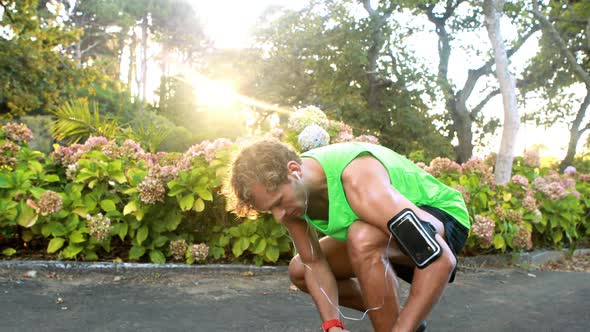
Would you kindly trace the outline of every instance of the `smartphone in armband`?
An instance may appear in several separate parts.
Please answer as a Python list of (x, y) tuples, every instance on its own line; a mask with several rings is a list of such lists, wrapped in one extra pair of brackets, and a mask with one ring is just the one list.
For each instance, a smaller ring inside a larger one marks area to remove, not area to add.
[(405, 209), (390, 220), (387, 225), (390, 231), (398, 242), (401, 248), (414, 262), (418, 268), (423, 269), (435, 260), (442, 254), (442, 250), (439, 244), (435, 238), (436, 231), (430, 223), (421, 222), (412, 210)]

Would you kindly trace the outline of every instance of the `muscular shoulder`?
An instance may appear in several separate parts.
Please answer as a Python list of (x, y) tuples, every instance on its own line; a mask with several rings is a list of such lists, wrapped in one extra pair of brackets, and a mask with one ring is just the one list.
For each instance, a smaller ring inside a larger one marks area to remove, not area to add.
[(389, 183), (389, 175), (382, 163), (371, 155), (366, 155), (354, 159), (344, 170), (342, 174), (342, 181), (345, 186), (361, 186), (376, 181)]

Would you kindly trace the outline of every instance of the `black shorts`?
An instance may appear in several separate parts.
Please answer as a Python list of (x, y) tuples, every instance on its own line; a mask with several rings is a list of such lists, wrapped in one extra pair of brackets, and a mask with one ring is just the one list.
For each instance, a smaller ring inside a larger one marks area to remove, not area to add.
[[(469, 232), (467, 228), (459, 223), (455, 218), (440, 209), (429, 206), (419, 206), (419, 208), (429, 213), (442, 222), (445, 230), (445, 239), (455, 258), (465, 245)], [(393, 269), (394, 269), (397, 276), (408, 283), (412, 282), (415, 267), (406, 265), (391, 263)], [(452, 274), (449, 283), (454, 282), (456, 271), (456, 267)]]

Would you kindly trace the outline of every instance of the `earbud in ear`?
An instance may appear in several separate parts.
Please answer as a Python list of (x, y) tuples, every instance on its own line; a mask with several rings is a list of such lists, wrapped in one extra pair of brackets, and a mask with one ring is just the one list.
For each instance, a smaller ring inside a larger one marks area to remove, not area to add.
[(294, 177), (297, 177), (300, 181), (301, 179), (300, 175), (296, 172), (294, 172), (292, 173), (296, 176)]

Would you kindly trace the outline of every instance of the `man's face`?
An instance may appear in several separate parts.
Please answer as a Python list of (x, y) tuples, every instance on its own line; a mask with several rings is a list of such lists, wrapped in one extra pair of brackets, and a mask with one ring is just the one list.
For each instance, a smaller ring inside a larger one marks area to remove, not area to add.
[(290, 174), (287, 182), (282, 184), (274, 191), (270, 192), (260, 183), (255, 183), (252, 188), (252, 192), (254, 199), (254, 208), (260, 211), (268, 211), (272, 213), (275, 218), (280, 221), (286, 218), (298, 218), (306, 213), (307, 199), (303, 181)]

